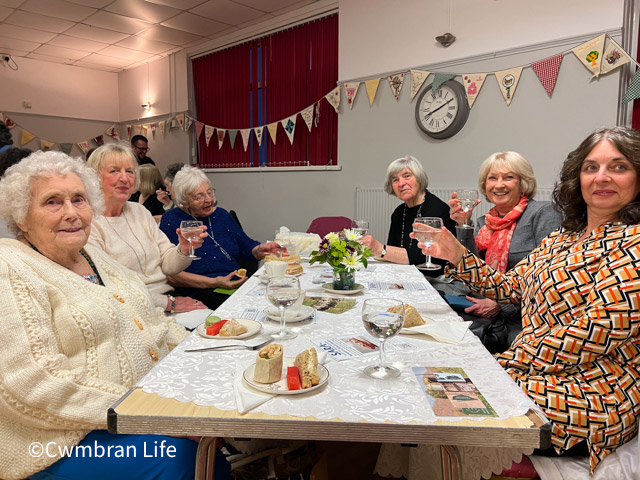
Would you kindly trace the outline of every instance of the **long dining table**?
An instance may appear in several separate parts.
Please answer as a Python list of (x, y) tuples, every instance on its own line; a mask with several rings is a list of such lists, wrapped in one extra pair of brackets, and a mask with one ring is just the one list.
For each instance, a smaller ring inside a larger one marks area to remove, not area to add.
[[(313, 391), (292, 395), (275, 395), (260, 399), (260, 393), (247, 400), (243, 395), (253, 390), (242, 381), (242, 372), (255, 361), (257, 351), (236, 349), (217, 351), (185, 352), (189, 350), (225, 344), (256, 345), (280, 327), (263, 312), (268, 306), (262, 268), (215, 311), (221, 318), (252, 318), (260, 323), (260, 331), (255, 336), (233, 341), (204, 338), (195, 331), (159, 363), (108, 411), (108, 430), (113, 433), (186, 435), (201, 436), (196, 473), (198, 478), (211, 478), (213, 466), (212, 446), (216, 437), (236, 438), (310, 440), (384, 443), (390, 446), (408, 444), (439, 451), (438, 465), (420, 464), (421, 478), (430, 478), (425, 469), (452, 478), (485, 478), (520, 459), (522, 454), (550, 446), (551, 428), (545, 416), (511, 379), (471, 331), (467, 330), (456, 340), (439, 341), (426, 335), (398, 335), (388, 341), (387, 361), (402, 370), (400, 377), (382, 380), (370, 378), (363, 373), (364, 367), (378, 361), (378, 354), (325, 356), (324, 364), (329, 374), (327, 384)], [(299, 335), (282, 343), (287, 358), (313, 346), (322, 353), (323, 347), (350, 337), (373, 340), (364, 329), (361, 317), (362, 304), (365, 299), (375, 297), (396, 298), (415, 307), (421, 315), (445, 328), (455, 324), (459, 333), (461, 320), (415, 266), (371, 262), (368, 268), (357, 273), (355, 281), (364, 288), (354, 295), (342, 295), (329, 291), (330, 273), (325, 265), (303, 264), (304, 272), (299, 278), (307, 299), (330, 298), (347, 300), (346, 311), (338, 313), (316, 310), (306, 319), (286, 325)], [(411, 367), (461, 367), (496, 413), (492, 416), (438, 416), (434, 410)], [(408, 465), (399, 465), (395, 454), (379, 460), (377, 468), (379, 474), (402, 474), (411, 478)], [(431, 456), (421, 455), (423, 463)]]

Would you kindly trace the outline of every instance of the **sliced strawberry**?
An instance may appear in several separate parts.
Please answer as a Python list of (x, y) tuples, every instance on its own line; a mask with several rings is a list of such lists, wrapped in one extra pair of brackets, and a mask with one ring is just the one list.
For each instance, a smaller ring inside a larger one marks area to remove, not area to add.
[(221, 329), (228, 320), (221, 320), (209, 326), (206, 330), (206, 334), (212, 336), (218, 335)]
[(301, 390), (301, 382), (298, 367), (292, 366), (287, 368), (287, 380), (288, 390)]

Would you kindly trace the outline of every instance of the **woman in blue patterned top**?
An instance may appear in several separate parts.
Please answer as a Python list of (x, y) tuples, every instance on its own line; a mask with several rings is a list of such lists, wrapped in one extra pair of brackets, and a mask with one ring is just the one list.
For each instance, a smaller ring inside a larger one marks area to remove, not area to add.
[(268, 254), (276, 254), (281, 248), (276, 242), (260, 243), (250, 238), (234, 220), (226, 210), (215, 206), (215, 192), (209, 180), (203, 171), (195, 167), (185, 166), (176, 175), (173, 182), (174, 200), (179, 207), (168, 211), (162, 217), (160, 228), (172, 242), (177, 241), (177, 231), (182, 220), (197, 220), (202, 221), (208, 235), (203, 244), (198, 250), (198, 255), (202, 260), (193, 261), (186, 270), (169, 278), (169, 282), (176, 287), (176, 294), (191, 297), (199, 300), (212, 309), (217, 308), (228, 296), (223, 293), (214, 292), (214, 289), (235, 289), (245, 281), (247, 277), (234, 279), (240, 260), (261, 259)]

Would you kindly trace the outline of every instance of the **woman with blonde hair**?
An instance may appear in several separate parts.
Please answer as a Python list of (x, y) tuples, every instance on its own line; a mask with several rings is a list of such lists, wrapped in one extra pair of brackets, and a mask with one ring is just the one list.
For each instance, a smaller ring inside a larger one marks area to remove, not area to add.
[(164, 190), (162, 174), (155, 165), (149, 164), (145, 164), (138, 167), (138, 172), (139, 183), (138, 190), (131, 195), (129, 201), (141, 204), (152, 214), (159, 224), (161, 215), (165, 212), (163, 203), (158, 199), (157, 192), (159, 189)]

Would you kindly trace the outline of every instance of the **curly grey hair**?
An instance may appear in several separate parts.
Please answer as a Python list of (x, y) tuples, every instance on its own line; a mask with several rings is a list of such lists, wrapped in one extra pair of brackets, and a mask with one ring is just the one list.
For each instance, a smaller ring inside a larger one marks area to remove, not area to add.
[(172, 183), (172, 187), (174, 192), (174, 199), (177, 205), (184, 209), (188, 204), (188, 196), (197, 190), (201, 186), (203, 182), (207, 182), (212, 187), (210, 180), (203, 171), (198, 168), (186, 165), (176, 173)]
[(409, 169), (416, 178), (418, 182), (419, 191), (426, 191), (429, 182), (428, 177), (421, 163), (414, 156), (406, 156), (395, 160), (388, 166), (385, 179), (384, 190), (390, 195), (395, 195), (393, 188), (393, 177), (405, 168)]
[(21, 233), (17, 223), (24, 223), (32, 201), (32, 185), (35, 180), (42, 177), (51, 177), (59, 175), (75, 174), (82, 182), (87, 192), (87, 199), (95, 215), (104, 212), (104, 200), (100, 184), (100, 180), (96, 173), (79, 158), (73, 158), (60, 151), (37, 151), (8, 169), (0, 181), (0, 215), (5, 221), (9, 230), (17, 236)]

